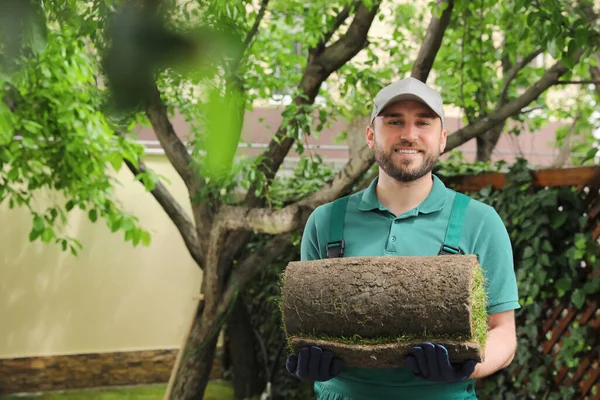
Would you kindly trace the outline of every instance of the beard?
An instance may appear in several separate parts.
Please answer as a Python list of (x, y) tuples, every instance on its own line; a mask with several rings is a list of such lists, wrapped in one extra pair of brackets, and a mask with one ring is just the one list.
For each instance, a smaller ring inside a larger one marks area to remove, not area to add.
[[(424, 176), (432, 171), (440, 155), (440, 152), (429, 152), (425, 149), (419, 147), (415, 144), (404, 140), (393, 146), (389, 151), (386, 151), (375, 142), (375, 160), (382, 170), (391, 177), (400, 182), (412, 182)], [(395, 150), (401, 148), (408, 148), (419, 151), (422, 156), (421, 164), (415, 165), (420, 161), (410, 159), (398, 160), (394, 159)]]

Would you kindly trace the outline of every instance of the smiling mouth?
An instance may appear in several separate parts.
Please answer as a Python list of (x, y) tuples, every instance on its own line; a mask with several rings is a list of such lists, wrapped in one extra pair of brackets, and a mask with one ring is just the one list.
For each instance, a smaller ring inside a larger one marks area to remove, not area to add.
[(395, 153), (406, 154), (417, 154), (421, 151), (413, 149), (395, 149), (394, 151)]

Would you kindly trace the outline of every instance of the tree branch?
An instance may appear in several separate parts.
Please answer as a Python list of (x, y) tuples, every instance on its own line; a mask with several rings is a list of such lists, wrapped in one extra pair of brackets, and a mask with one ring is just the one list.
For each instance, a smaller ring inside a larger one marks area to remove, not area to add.
[(192, 159), (181, 139), (177, 136), (172, 125), (169, 120), (166, 105), (162, 102), (158, 88), (153, 84), (150, 91), (149, 100), (146, 113), (151, 123), (155, 133), (170, 162), (183, 180), (187, 187), (191, 197), (193, 197), (199, 192), (201, 184), (200, 176), (194, 172)]
[[(514, 115), (518, 113), (526, 106), (537, 99), (544, 91), (558, 82), (560, 77), (568, 71), (567, 67), (559, 61), (545, 72), (541, 78), (529, 88), (519, 97), (505, 104), (498, 107), (488, 116), (481, 118), (448, 136), (446, 150), (446, 152), (451, 150), (461, 145)], [(578, 51), (575, 55), (575, 62), (577, 62), (582, 55), (582, 51)]]
[[(155, 188), (150, 192), (158, 202), (169, 217), (173, 222), (179, 231), (190, 254), (201, 269), (204, 263), (204, 257), (194, 225), (184, 209), (161, 182), (158, 182)], [(138, 162), (139, 168), (136, 168), (130, 161), (125, 160), (126, 164), (135, 177), (148, 171), (145, 165), (142, 161)]]
[[(358, 7), (353, 21), (345, 34), (333, 44), (322, 51), (319, 55), (311, 54), (308, 58), (308, 62), (299, 86), (300, 95), (294, 101), (298, 108), (297, 115), (306, 112), (302, 106), (314, 103), (316, 97), (322, 83), (334, 72), (355, 56), (366, 45), (366, 38), (381, 1), (377, 0), (370, 9), (361, 3)], [(271, 182), (289, 151), (294, 142), (294, 138), (287, 136), (287, 126), (282, 123), (268, 147), (261, 156), (262, 162), (259, 166), (258, 170), (266, 176), (267, 184)], [(255, 207), (263, 202), (255, 196), (255, 186), (253, 185), (248, 191), (245, 202), (247, 207)]]
[(15, 112), (17, 103), (22, 100), (22, 96), (17, 88), (11, 84), (5, 81), (4, 88), (0, 87), (4, 92), (4, 97), (3, 95), (2, 102), (12, 111), (10, 112)]
[(595, 56), (596, 60), (596, 66), (591, 66), (589, 67), (590, 75), (592, 78), (592, 80), (599, 81), (599, 83), (595, 85), (596, 92), (600, 97), (600, 67), (597, 66), (600, 61), (600, 57), (597, 53)]
[(426, 81), (440, 47), (447, 27), (449, 23), (453, 8), (454, 0), (439, 0), (434, 12), (447, 3), (447, 8), (445, 8), (439, 18), (434, 14), (431, 20), (423, 43), (420, 49), (419, 53), (411, 71), (411, 76), (424, 82)]
[(556, 83), (556, 85), (578, 84), (592, 84), (597, 85), (595, 84), (600, 84), (600, 80), (561, 80)]
[(318, 191), (298, 202), (298, 206), (303, 207), (307, 207), (312, 210), (321, 205), (332, 201), (343, 195), (349, 193), (354, 185), (369, 169), (375, 161), (374, 152), (365, 144), (356, 154), (356, 156), (350, 159), (338, 173)]
[(325, 48), (323, 52), (317, 56), (313, 58), (314, 66), (322, 68), (325, 74), (325, 79), (351, 59), (361, 50), (367, 45), (367, 34), (378, 11), (381, 1), (373, 1), (372, 8), (368, 8), (362, 3), (356, 8), (355, 18), (344, 35), (331, 45)]
[(506, 97), (509, 86), (516, 77), (521, 70), (525, 67), (539, 55), (544, 51), (540, 48), (535, 50), (526, 56), (515, 65), (511, 69), (506, 75), (500, 94), (499, 98), (501, 103), (506, 103), (507, 100)]
[(332, 180), (326, 183), (320, 190), (305, 198), (278, 210), (266, 208), (258, 208), (227, 206), (223, 206), (220, 211), (223, 228), (229, 230), (250, 230), (261, 233), (278, 234), (292, 231), (303, 226), (313, 210), (320, 205), (334, 200), (350, 191), (354, 184), (370, 167), (374, 161), (374, 154), (367, 146), (363, 146), (355, 157), (351, 158)]
[(318, 55), (322, 52), (331, 38), (348, 17), (351, 9), (354, 5), (356, 7), (361, 1), (357, 1), (352, 4), (349, 4), (344, 7), (336, 17), (333, 25), (329, 31), (325, 33), (322, 40), (315, 47), (315, 51)]
[(216, 314), (218, 318), (226, 313), (232, 300), (236, 297), (238, 291), (245, 287), (250, 280), (265, 267), (269, 265), (291, 247), (291, 233), (286, 233), (274, 237), (264, 246), (257, 251), (253, 252), (236, 266), (229, 280), (219, 304)]
[(257, 35), (260, 24), (262, 21), (266, 12), (267, 7), (270, 0), (262, 0), (259, 11), (251, 29), (247, 33), (245, 38), (242, 44), (239, 55), (232, 61), (230, 70), (233, 74), (237, 69), (246, 52), (250, 46), (250, 44), (256, 35)]
[(266, 9), (270, 0), (262, 0), (259, 12), (250, 31), (247, 34), (243, 43), (242, 52), (245, 52), (249, 46), (251, 42), (256, 35), (258, 31), (259, 26), (266, 12)]
[(223, 213), (223, 228), (229, 230), (251, 230), (258, 233), (277, 234), (291, 231), (298, 227), (298, 223), (305, 219), (303, 214), (310, 213), (311, 210), (300, 208), (296, 203), (278, 210), (267, 208), (254, 208), (231, 206), (222, 206), (220, 212)]
[(545, 108), (543, 107), (530, 107), (532, 108), (523, 109), (518, 113), (521, 114), (525, 114), (538, 110), (542, 110)]

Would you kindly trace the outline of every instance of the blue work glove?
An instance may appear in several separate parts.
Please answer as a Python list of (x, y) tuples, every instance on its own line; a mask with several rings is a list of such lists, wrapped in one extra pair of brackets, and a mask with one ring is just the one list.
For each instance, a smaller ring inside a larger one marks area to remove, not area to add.
[(405, 365), (412, 370), (415, 375), (429, 381), (448, 382), (454, 382), (466, 380), (470, 377), (474, 370), (477, 362), (473, 360), (469, 360), (463, 363), (450, 363), (447, 349), (441, 345), (426, 342), (421, 345), (414, 347), (410, 350), (405, 358)]
[(323, 382), (331, 379), (338, 375), (343, 367), (343, 361), (338, 358), (334, 358), (332, 352), (315, 346), (301, 348), (297, 355), (289, 355), (286, 361), (286, 369), (292, 375), (302, 380), (319, 381)]

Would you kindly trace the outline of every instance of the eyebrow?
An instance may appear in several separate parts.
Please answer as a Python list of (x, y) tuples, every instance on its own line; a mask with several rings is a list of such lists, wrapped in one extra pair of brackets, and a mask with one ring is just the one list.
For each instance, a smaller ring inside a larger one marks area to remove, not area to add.
[[(417, 112), (417, 117), (422, 118), (435, 119), (436, 115), (432, 112), (419, 112), (418, 114)], [(381, 115), (385, 118), (404, 117), (404, 113), (388, 113)]]

